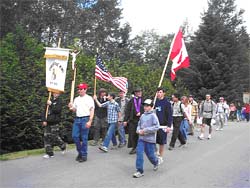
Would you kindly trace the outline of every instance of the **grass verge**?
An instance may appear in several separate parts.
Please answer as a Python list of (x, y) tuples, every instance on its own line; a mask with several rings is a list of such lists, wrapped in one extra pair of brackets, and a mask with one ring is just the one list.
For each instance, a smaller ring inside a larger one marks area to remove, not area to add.
[[(43, 147), (42, 149), (38, 149), (28, 150), (16, 152), (4, 154), (0, 155), (0, 160), (3, 161), (17, 159), (26, 157), (31, 156), (41, 155), (45, 153), (45, 151)], [(75, 145), (73, 144), (67, 144), (67, 149), (71, 149), (75, 148)], [(59, 151), (61, 150), (57, 147), (55, 147), (55, 151)]]

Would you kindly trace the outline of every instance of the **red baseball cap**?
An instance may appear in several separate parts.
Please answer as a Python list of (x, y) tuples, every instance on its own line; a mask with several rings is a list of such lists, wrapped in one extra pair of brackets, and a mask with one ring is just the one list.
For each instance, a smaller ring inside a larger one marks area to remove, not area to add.
[(80, 89), (88, 89), (88, 85), (86, 83), (82, 83), (78, 85), (77, 88)]

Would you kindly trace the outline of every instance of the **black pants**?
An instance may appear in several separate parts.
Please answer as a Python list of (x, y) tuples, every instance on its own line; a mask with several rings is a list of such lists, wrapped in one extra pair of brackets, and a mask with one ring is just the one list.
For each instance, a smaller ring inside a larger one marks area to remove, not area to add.
[(172, 147), (176, 146), (175, 145), (175, 143), (178, 137), (178, 141), (179, 140), (181, 144), (186, 144), (186, 142), (183, 136), (180, 131), (180, 128), (181, 122), (183, 119), (182, 115), (181, 117), (173, 117), (173, 131), (171, 140), (170, 145)]
[(138, 122), (139, 121), (130, 121), (128, 125), (128, 133), (129, 137), (128, 138), (128, 148), (134, 148), (134, 150), (137, 146), (138, 138), (138, 134), (136, 133)]

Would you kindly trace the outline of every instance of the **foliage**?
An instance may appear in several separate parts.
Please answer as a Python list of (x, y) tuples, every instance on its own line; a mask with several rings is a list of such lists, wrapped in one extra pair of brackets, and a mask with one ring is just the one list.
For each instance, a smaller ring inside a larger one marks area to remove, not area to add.
[(249, 36), (246, 32), (246, 28), (242, 26), (242, 15), (243, 11), (235, 12), (234, 0), (210, 0), (208, 10), (204, 14), (202, 18), (202, 23), (199, 27), (188, 46), (188, 50), (191, 61), (191, 65), (190, 69), (181, 71), (183, 80), (193, 94), (203, 98), (206, 93), (210, 93), (216, 99), (223, 95), (228, 101), (238, 100), (242, 101), (242, 93), (245, 91), (249, 91), (249, 71), (250, 63), (249, 54), (250, 50), (249, 45)]
[(1, 43), (1, 50), (0, 54), (1, 58), (1, 63), (0, 67), (1, 71), (1, 100), (0, 104), (1, 112), (1, 151), (15, 151), (34, 148), (38, 146), (42, 146), (42, 140), (41, 127), (37, 126), (37, 120), (40, 115), (39, 111), (42, 98), (40, 97), (44, 96), (44, 92), (41, 86), (44, 84), (44, 64), (42, 60), (43, 55), (43, 46), (37, 43), (37, 41), (27, 35), (22, 29), (18, 27), (16, 33), (7, 35), (5, 39)]

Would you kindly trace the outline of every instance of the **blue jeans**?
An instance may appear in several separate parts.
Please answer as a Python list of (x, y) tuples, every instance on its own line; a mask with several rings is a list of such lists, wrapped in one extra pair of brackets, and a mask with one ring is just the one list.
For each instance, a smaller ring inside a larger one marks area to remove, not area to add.
[(115, 133), (116, 123), (108, 123), (108, 130), (105, 137), (103, 144), (103, 146), (107, 147), (107, 149), (111, 140), (112, 140), (113, 144), (113, 145), (117, 145), (116, 136), (115, 138)]
[[(86, 124), (89, 120), (89, 117), (84, 117), (82, 118), (75, 118), (73, 126), (72, 135), (72, 137), (75, 143), (77, 151), (78, 151), (79, 155), (84, 156), (82, 157), (87, 157), (88, 151), (88, 140), (89, 128), (86, 128)], [(80, 138), (82, 139), (82, 143), (81, 144)]]
[(143, 157), (144, 151), (149, 160), (154, 166), (158, 164), (158, 159), (156, 155), (155, 154), (156, 148), (156, 144), (154, 143), (149, 143), (144, 141), (140, 139), (138, 139), (138, 141), (136, 151), (137, 156), (136, 159), (136, 169), (141, 173), (145, 172), (144, 171), (143, 167), (144, 159)]
[(187, 140), (187, 138), (189, 127), (188, 121), (185, 119), (183, 119), (180, 126), (180, 132), (185, 140)]
[(120, 123), (118, 123), (118, 128), (119, 140), (120, 144), (126, 144), (126, 139), (125, 134), (124, 123), (122, 122)]

